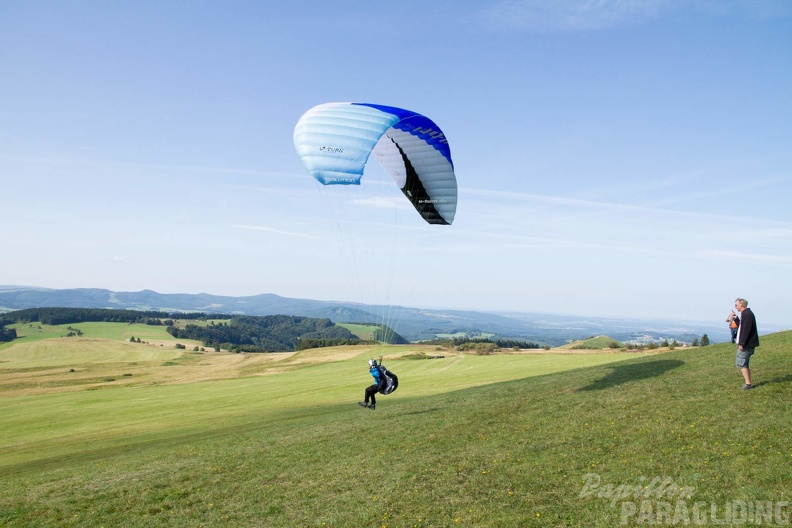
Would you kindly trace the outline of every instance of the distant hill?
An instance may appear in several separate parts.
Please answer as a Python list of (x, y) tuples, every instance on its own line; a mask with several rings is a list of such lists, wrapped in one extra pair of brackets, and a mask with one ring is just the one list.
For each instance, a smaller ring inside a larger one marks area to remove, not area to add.
[[(339, 301), (323, 301), (282, 297), (275, 294), (264, 294), (236, 297), (207, 294), (164, 294), (149, 290), (134, 292), (118, 292), (99, 288), (50, 289), (31, 286), (0, 286), (0, 312), (37, 307), (109, 308), (149, 311), (224, 313), (239, 315), (286, 315), (328, 319), (337, 323), (390, 323), (394, 330), (409, 341), (431, 340), (439, 334), (450, 334), (476, 336), (491, 334), (497, 339), (515, 339), (553, 346), (559, 346), (574, 340), (585, 339), (593, 335), (608, 335), (617, 341), (649, 342), (675, 339), (680, 342), (690, 342), (706, 333), (713, 344), (730, 339), (726, 325), (715, 324), (711, 325), (670, 321), (645, 321), (519, 312), (494, 313), (454, 310), (433, 310), (417, 308), (368, 305)], [(381, 313), (396, 313), (392, 321), (383, 321)]]
[(608, 336), (601, 335), (578, 341), (570, 344), (570, 348), (574, 349), (597, 350), (616, 348), (620, 348), (624, 345), (622, 343)]

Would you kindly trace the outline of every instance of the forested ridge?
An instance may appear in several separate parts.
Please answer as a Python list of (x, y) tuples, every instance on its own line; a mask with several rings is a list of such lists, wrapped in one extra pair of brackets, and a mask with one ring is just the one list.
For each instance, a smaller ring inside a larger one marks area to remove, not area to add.
[(13, 311), (0, 315), (0, 324), (5, 324), (38, 322), (44, 324), (53, 325), (86, 322), (111, 322), (138, 323), (158, 325), (164, 324), (167, 319), (227, 319), (234, 316), (227, 314), (186, 313), (174, 313), (163, 311), (148, 311), (89, 308), (44, 307)]
[(235, 316), (227, 322), (211, 322), (207, 325), (188, 324), (183, 328), (169, 327), (168, 332), (176, 338), (199, 340), (207, 347), (222, 348), (234, 351), (261, 352), (293, 351), (298, 349), (309, 348), (308, 344), (315, 346), (330, 346), (344, 344), (356, 344), (362, 342), (347, 329), (337, 325), (329, 319), (321, 319), (293, 316), (275, 315), (273, 316)]
[[(348, 329), (334, 324), (330, 319), (280, 315), (264, 316), (244, 316), (225, 314), (187, 313), (174, 313), (159, 311), (146, 311), (76, 308), (33, 308), (6, 313), (0, 316), (0, 341), (11, 341), (17, 337), (15, 330), (4, 326), (16, 323), (38, 323), (51, 325), (76, 324), (83, 322), (118, 322), (132, 324), (166, 325), (168, 332), (176, 338), (198, 340), (208, 347), (239, 352), (278, 352), (325, 346), (364, 343)], [(181, 328), (173, 323), (177, 320), (209, 321), (207, 325), (190, 323)]]

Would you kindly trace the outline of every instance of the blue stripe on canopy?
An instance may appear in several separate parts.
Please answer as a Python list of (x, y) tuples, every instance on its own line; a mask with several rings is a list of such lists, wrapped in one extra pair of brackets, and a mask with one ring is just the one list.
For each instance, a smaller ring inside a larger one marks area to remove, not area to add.
[(436, 124), (428, 118), (420, 114), (407, 110), (395, 107), (365, 103), (352, 103), (358, 105), (371, 107), (396, 116), (400, 120), (393, 127), (400, 130), (403, 130), (417, 136), (422, 139), (442, 153), (445, 158), (453, 165), (447, 139), (444, 134)]
[(448, 142), (444, 134), (432, 120), (418, 113), (396, 107), (364, 103), (326, 103), (312, 108), (301, 117), (294, 130), (294, 144), (304, 166), (315, 179), (324, 185), (359, 185), (367, 162), (373, 151), (377, 158), (418, 212), (428, 222), (434, 224), (449, 224), (454, 220), (457, 198), (457, 185)]

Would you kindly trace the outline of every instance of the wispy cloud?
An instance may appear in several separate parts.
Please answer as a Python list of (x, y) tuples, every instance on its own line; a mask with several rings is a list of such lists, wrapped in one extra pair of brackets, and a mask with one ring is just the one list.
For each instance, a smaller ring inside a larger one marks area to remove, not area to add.
[[(610, 213), (640, 213), (646, 215), (650, 214), (667, 218), (694, 218), (710, 220), (716, 222), (726, 220), (733, 222), (741, 219), (779, 226), (783, 229), (790, 227), (786, 222), (750, 217), (742, 217), (738, 215), (730, 215), (666, 208), (662, 206), (684, 201), (682, 200), (672, 200), (649, 204), (627, 204), (615, 202), (526, 193), (522, 193), (466, 188), (460, 191), (468, 197), (478, 197), (484, 200), (496, 199), (505, 204), (516, 204), (520, 203), (537, 205), (575, 208), (580, 213), (591, 213), (595, 212)], [(765, 184), (761, 182), (745, 186), (735, 187), (726, 191), (728, 193), (756, 187)], [(700, 193), (699, 197), (719, 195), (721, 191), (713, 191), (706, 193)]]
[(781, 239), (792, 238), (792, 227), (786, 227), (784, 228), (768, 229), (758, 230), (748, 233), (752, 237), (758, 238)]
[[(62, 167), (66, 166), (87, 167), (102, 169), (135, 169), (160, 171), (166, 173), (170, 172), (189, 173), (202, 173), (216, 175), (230, 175), (251, 176), (261, 178), (297, 179), (303, 176), (294, 172), (262, 170), (238, 167), (231, 167), (200, 165), (151, 163), (141, 162), (122, 162), (98, 158), (58, 157), (33, 157), (0, 155), (0, 160), (22, 163)], [(90, 151), (91, 147), (80, 147), (81, 150)]]
[(309, 234), (286, 231), (282, 230), (264, 226), (246, 225), (242, 224), (238, 224), (233, 226), (234, 228), (266, 232), (281, 235), (306, 238), (311, 238)]
[(503, 0), (486, 9), (482, 15), (486, 23), (518, 29), (541, 31), (581, 31), (606, 29), (631, 24), (655, 17), (661, 12), (679, 4), (678, 0)]
[(501, 0), (482, 10), (478, 19), (488, 26), (542, 32), (568, 32), (604, 30), (632, 25), (661, 16), (674, 10), (685, 9), (714, 16), (740, 15), (760, 19), (786, 17), (792, 13), (792, 3), (787, 0), (731, 0), (727, 2), (716, 0), (534, 0)]
[(789, 248), (792, 240), (792, 226), (783, 227), (733, 228), (723, 232), (719, 238), (729, 240), (735, 243), (745, 243), (760, 244), (770, 247)]
[(402, 197), (394, 197), (375, 196), (362, 199), (357, 199), (352, 201), (353, 204), (381, 209), (390, 209), (409, 210), (412, 206)]
[(785, 183), (790, 181), (790, 177), (776, 177), (774, 178), (754, 179), (748, 180), (744, 183), (723, 187), (711, 187), (704, 191), (697, 192), (675, 193), (668, 198), (664, 198), (653, 203), (653, 207), (658, 207), (685, 202), (693, 202), (725, 195), (739, 195), (748, 191), (781, 183)]
[(590, 254), (654, 255), (664, 258), (725, 261), (734, 260), (774, 266), (788, 266), (792, 261), (792, 255), (785, 250), (792, 235), (792, 222), (758, 217), (728, 215), (694, 210), (680, 210), (662, 207), (589, 200), (559, 196), (462, 188), (460, 194), (464, 199), (467, 213), (455, 244), (461, 253), (473, 248), (480, 253), (488, 251), (499, 254), (509, 251), (515, 254), (583, 250)]
[(484, 190), (480, 189), (466, 189), (470, 194), (475, 196), (498, 199), (511, 202), (520, 201), (547, 205), (571, 207), (591, 211), (638, 213), (653, 213), (667, 215), (706, 217), (714, 219), (728, 219), (733, 217), (696, 212), (674, 210), (648, 206), (582, 199), (557, 196)]
[(711, 258), (717, 258), (727, 260), (742, 260), (763, 262), (785, 264), (792, 263), (792, 256), (786, 255), (774, 255), (751, 253), (736, 251), (704, 251), (699, 253), (700, 256)]

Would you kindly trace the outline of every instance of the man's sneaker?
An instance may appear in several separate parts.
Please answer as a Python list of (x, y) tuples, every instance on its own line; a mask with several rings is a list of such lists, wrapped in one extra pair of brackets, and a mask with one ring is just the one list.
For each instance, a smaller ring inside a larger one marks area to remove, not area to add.
[(371, 410), (375, 410), (375, 406), (376, 405), (372, 404), (367, 407)]
[(370, 406), (366, 403), (362, 402), (358, 402), (359, 405), (363, 407), (368, 407)]
[(741, 388), (743, 390), (747, 390), (755, 388), (753, 384), (744, 384)]

